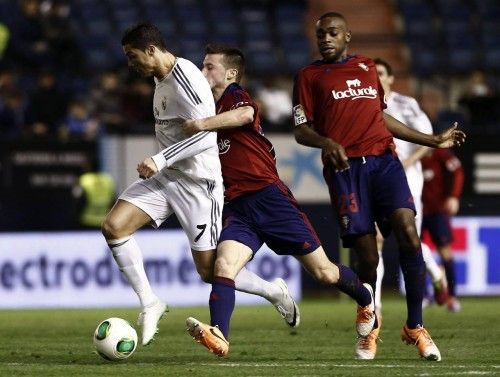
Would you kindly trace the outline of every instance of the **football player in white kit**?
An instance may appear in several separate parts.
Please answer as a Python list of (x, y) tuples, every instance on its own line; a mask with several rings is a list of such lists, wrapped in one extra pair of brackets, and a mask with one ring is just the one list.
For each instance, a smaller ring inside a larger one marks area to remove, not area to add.
[[(432, 134), (432, 125), (427, 115), (423, 112), (414, 98), (406, 96), (391, 90), (394, 80), (392, 68), (384, 59), (376, 58), (375, 62), (380, 81), (384, 89), (387, 107), (384, 111), (408, 126), (423, 133)], [(420, 159), (426, 154), (429, 148), (394, 138), (397, 154), (404, 167), (410, 189), (413, 197), (416, 210), (416, 220), (417, 230), (420, 234), (422, 222), (422, 202), (421, 198), (424, 180)], [(428, 246), (422, 242), (422, 253), (426, 268), (431, 277), (435, 291), (436, 301), (441, 304), (445, 303), (447, 297), (446, 280), (444, 274), (434, 259)], [(377, 245), (379, 252), (379, 263), (377, 269), (377, 279), (375, 297), (375, 303), (379, 318), (381, 318), (380, 312), (381, 308), (381, 290), (384, 268), (382, 253), (384, 239), (381, 234), (377, 231)]]
[[(156, 137), (161, 152), (147, 158), (138, 165), (137, 170), (141, 179), (129, 186), (120, 196), (103, 223), (102, 232), (120, 269), (138, 296), (143, 309), (139, 317), (139, 323), (142, 327), (142, 345), (148, 345), (157, 331), (157, 323), (167, 310), (167, 306), (152, 291), (144, 269), (142, 253), (132, 234), (147, 223), (158, 227), (174, 212), (189, 240), (195, 265), (203, 281), (211, 283), (216, 248), (221, 226), (221, 215), (223, 203), (223, 186), (216, 132), (200, 132), (190, 137), (185, 135), (181, 126), (184, 120), (204, 118), (215, 115), (215, 106), (210, 86), (201, 72), (192, 62), (174, 55), (167, 50), (160, 32), (153, 24), (143, 23), (127, 29), (122, 39), (122, 45), (128, 60), (128, 65), (146, 77), (153, 76), (156, 84), (153, 103)], [(264, 297), (277, 306), (293, 309), (293, 300), (283, 288), (276, 284), (265, 281), (246, 269), (235, 278), (236, 289)]]

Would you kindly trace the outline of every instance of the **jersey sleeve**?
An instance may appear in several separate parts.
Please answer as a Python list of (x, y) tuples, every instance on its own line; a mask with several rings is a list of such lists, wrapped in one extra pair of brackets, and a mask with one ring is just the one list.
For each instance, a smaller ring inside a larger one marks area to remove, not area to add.
[[(230, 94), (229, 100), (230, 104), (228, 111), (247, 106), (251, 106), (254, 110), (254, 121), (258, 112), (258, 108), (257, 104), (253, 101), (252, 97), (246, 91), (242, 90), (236, 90)], [(247, 125), (244, 125), (244, 127), (251, 126), (252, 122)]]
[(298, 126), (306, 123), (313, 122), (313, 105), (314, 105), (312, 93), (311, 86), (309, 82), (304, 71), (300, 71), (295, 78), (293, 90), (293, 115), (294, 125)]
[(171, 166), (178, 161), (194, 156), (216, 145), (216, 132), (202, 131), (186, 139), (176, 143), (164, 149), (152, 157), (159, 171), (160, 170)]
[(250, 106), (257, 110), (255, 102), (253, 100), (248, 93), (242, 90), (236, 90), (230, 94), (230, 99), (232, 104), (229, 110), (233, 110), (241, 107)]
[(416, 130), (423, 133), (428, 134), (432, 134), (433, 130), (432, 125), (429, 119), (422, 109), (421, 109), (416, 100), (412, 98), (409, 103), (409, 112), (410, 114), (409, 119), (406, 120), (406, 124)]

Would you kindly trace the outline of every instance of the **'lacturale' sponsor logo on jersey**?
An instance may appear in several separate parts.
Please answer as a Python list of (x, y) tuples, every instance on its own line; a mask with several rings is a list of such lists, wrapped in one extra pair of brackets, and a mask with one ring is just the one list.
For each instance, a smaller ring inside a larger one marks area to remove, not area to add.
[(358, 79), (354, 79), (352, 80), (346, 80), (347, 90), (342, 91), (342, 90), (338, 91), (332, 90), (333, 97), (336, 99), (344, 99), (349, 98), (352, 100), (363, 98), (375, 99), (377, 96), (377, 90), (371, 86), (367, 87), (361, 87), (362, 82)]
[(220, 155), (224, 154), (228, 152), (230, 148), (230, 140), (228, 139), (218, 140), (219, 155), (220, 153)]

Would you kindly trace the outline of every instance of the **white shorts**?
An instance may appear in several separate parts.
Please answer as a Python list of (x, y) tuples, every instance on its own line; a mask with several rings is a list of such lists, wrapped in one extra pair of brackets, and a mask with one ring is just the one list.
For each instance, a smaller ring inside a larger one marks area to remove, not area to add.
[(137, 181), (132, 184), (120, 195), (119, 199), (129, 202), (149, 215), (153, 221), (152, 225), (157, 228), (174, 212), (188, 238), (193, 250), (203, 251), (215, 249), (221, 229), (221, 215), (223, 203), (223, 187), (222, 183), (206, 180), (196, 182), (186, 177), (169, 180), (164, 179), (162, 183), (153, 178)]

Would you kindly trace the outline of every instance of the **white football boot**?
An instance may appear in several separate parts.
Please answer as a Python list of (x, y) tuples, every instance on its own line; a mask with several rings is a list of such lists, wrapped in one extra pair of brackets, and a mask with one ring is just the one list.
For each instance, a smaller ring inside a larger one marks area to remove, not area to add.
[(274, 305), (277, 310), (285, 321), (290, 327), (295, 328), (299, 326), (300, 322), (300, 314), (299, 307), (289, 293), (287, 285), (285, 281), (280, 278), (278, 278), (273, 281), (273, 283), (279, 286), (283, 293), (282, 300)]
[(142, 345), (145, 346), (150, 344), (154, 339), (155, 334), (158, 332), (158, 322), (168, 310), (168, 306), (164, 303), (160, 301), (156, 301), (155, 303), (144, 308), (142, 312), (139, 314), (138, 323), (142, 328)]

